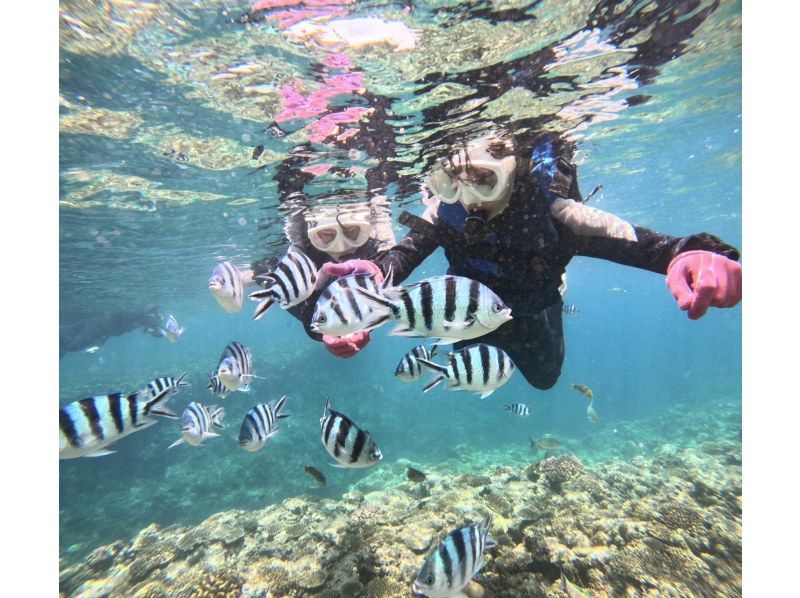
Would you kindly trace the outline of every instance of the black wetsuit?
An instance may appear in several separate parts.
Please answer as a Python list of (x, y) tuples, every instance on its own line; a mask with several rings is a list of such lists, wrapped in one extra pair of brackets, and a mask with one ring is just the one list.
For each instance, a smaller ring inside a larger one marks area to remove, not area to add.
[[(514, 189), (508, 207), (499, 215), (471, 231), (465, 225), (468, 214), (459, 204), (440, 204), (435, 225), (404, 212), (399, 221), (412, 229), (398, 245), (380, 254), (375, 261), (385, 274), (391, 266), (395, 284), (400, 283), (439, 246), (443, 247), (450, 266), (448, 273), (478, 280), (496, 292), (512, 310), (513, 319), (479, 340), (505, 349), (530, 384), (539, 389), (548, 389), (556, 383), (560, 375), (564, 354), (562, 319), (563, 304), (559, 291), (562, 275), (572, 257), (578, 255), (599, 258), (663, 274), (674, 256), (688, 250), (707, 250), (738, 260), (739, 252), (712, 235), (704, 233), (677, 238), (634, 226), (638, 241), (576, 234), (550, 216), (548, 197), (560, 197), (580, 200), (575, 167), (564, 156), (551, 161), (550, 176), (543, 179), (532, 174), (529, 160), (519, 160)], [(455, 344), (457, 349), (477, 341), (472, 340)], [(541, 188), (544, 180), (548, 188)]]

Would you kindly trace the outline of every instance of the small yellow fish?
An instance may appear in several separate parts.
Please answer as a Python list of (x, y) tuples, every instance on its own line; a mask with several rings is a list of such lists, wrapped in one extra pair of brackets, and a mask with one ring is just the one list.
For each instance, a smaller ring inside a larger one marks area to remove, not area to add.
[(593, 401), (591, 401), (588, 406), (587, 411), (587, 416), (589, 420), (596, 423), (599, 422), (599, 417), (596, 411), (594, 410), (593, 405)]
[(571, 387), (576, 390), (580, 392), (588, 398), (594, 398), (593, 391), (587, 386), (580, 384), (572, 384)]
[(422, 472), (413, 468), (409, 467), (407, 470), (407, 476), (410, 481), (418, 483), (423, 481), (426, 479), (426, 475)]

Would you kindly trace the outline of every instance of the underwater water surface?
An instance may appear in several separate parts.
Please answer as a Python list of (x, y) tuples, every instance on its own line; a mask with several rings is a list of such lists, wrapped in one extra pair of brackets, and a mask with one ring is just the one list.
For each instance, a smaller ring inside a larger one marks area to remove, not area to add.
[[(476, 581), (498, 596), (559, 595), (562, 574), (593, 595), (739, 595), (741, 591), (741, 309), (714, 309), (695, 322), (678, 309), (662, 275), (580, 256), (568, 264), (565, 302), (578, 310), (563, 316), (566, 353), (560, 379), (549, 391), (535, 390), (519, 373), (489, 398), (401, 382), (393, 373), (402, 356), (419, 342), (378, 327), (364, 351), (342, 360), (308, 337), (299, 321), (276, 306), (255, 322), (251, 300), (237, 313), (225, 312), (207, 289), (209, 275), (222, 260), (241, 267), (282, 256), (288, 246), (281, 205), (291, 187), (311, 205), (385, 196), (398, 242), (408, 231), (396, 219), (403, 208), (421, 214), (421, 179), (442, 147), (486, 128), (556, 132), (575, 143), (579, 182), (584, 195), (602, 185), (589, 204), (666, 235), (682, 236), (705, 231), (741, 248), (741, 5), (726, 1), (576, 2), (103, 2), (62, 2), (60, 22), (60, 406), (94, 394), (137, 390), (153, 378), (187, 373), (185, 386), (168, 403), (179, 414), (193, 401), (224, 406), (226, 428), (200, 446), (168, 447), (182, 435), (179, 422), (168, 418), (111, 446), (113, 455), (60, 461), (60, 561), (62, 591), (68, 595), (188, 595), (215, 587), (232, 595), (406, 595), (429, 546), (454, 528), (493, 513), (496, 548)], [(325, 399), (371, 433), (384, 455), (381, 464), (367, 469), (335, 469), (319, 438)], [(250, 392), (214, 398), (205, 387), (224, 347), (235, 340), (251, 348), (256, 375)], [(251, 454), (237, 446), (240, 423), (252, 406), (285, 396), (288, 416), (263, 450)], [(377, 41), (331, 38), (331, 21), (378, 18), (398, 26)], [(319, 107), (287, 117), (290, 92), (310, 97), (338, 76), (346, 82)], [(542, 463), (553, 456), (575, 458), (582, 474), (555, 481)], [(149, 312), (162, 327), (170, 313), (185, 330), (176, 343), (147, 332)], [(449, 266), (439, 249), (411, 275), (409, 282), (443, 274)], [(587, 418), (587, 400), (572, 384), (591, 386), (599, 422)], [(556, 451), (532, 450), (531, 437), (560, 439)], [(350, 110), (332, 134), (319, 119)], [(515, 417), (503, 405), (529, 404), (529, 417)], [(328, 481), (322, 488), (303, 467), (315, 466)], [(406, 467), (426, 472), (422, 484), (408, 481)], [(313, 23), (329, 29), (310, 34), (295, 23)]]

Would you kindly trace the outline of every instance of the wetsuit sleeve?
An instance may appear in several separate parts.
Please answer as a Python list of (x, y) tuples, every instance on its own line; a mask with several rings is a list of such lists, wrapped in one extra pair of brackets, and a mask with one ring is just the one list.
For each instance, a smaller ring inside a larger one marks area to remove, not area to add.
[(386, 277), (391, 269), (393, 285), (400, 284), (413, 272), (415, 268), (427, 258), (437, 247), (437, 243), (412, 230), (400, 243), (385, 251), (379, 252), (373, 260), (381, 270)]
[(641, 227), (634, 226), (637, 238), (636, 242), (622, 239), (592, 236), (577, 235), (561, 224), (558, 232), (572, 247), (575, 255), (599, 258), (634, 267), (666, 275), (668, 265), (677, 254), (693, 250), (703, 250), (713, 252), (738, 261), (739, 251), (715, 236), (705, 232), (684, 237), (673, 237)]

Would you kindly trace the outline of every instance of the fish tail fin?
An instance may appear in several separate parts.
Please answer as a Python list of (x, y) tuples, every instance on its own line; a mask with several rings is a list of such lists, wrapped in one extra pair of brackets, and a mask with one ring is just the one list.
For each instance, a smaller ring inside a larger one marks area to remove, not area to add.
[(288, 396), (284, 395), (276, 402), (274, 411), (276, 418), (280, 419), (281, 418), (288, 418), (290, 415), (282, 413), (282, 410), (285, 405), (286, 397)]
[(423, 388), (423, 392), (425, 393), (429, 391), (443, 381), (446, 378), (442, 375), (440, 375), (435, 378)]
[[(157, 415), (173, 419), (178, 419), (179, 415), (166, 406), (166, 401), (172, 396), (173, 392), (172, 386), (165, 389), (151, 400), (147, 401), (144, 408), (144, 413), (147, 415)], [(141, 392), (148, 393), (145, 389), (136, 395), (141, 396)]]
[(184, 377), (186, 376), (188, 372), (184, 371), (175, 381), (175, 389), (177, 393), (177, 389), (181, 386), (189, 386), (189, 382), (183, 382)]
[(509, 412), (512, 408), (512, 406), (510, 405), (504, 405), (504, 410), (509, 410)]
[(249, 295), (250, 299), (259, 302), (254, 313), (253, 320), (259, 320), (274, 303), (275, 303), (276, 299), (274, 292), (268, 289), (266, 290), (255, 291)]
[(223, 407), (211, 406), (209, 408), (211, 423), (215, 426), (223, 430), (225, 427), (222, 422), (222, 420), (225, 414), (225, 411)]
[(423, 358), (417, 358), (418, 362), (423, 365), (430, 370), (436, 372), (443, 374), (446, 378), (447, 371), (447, 367), (440, 365), (430, 361)]

